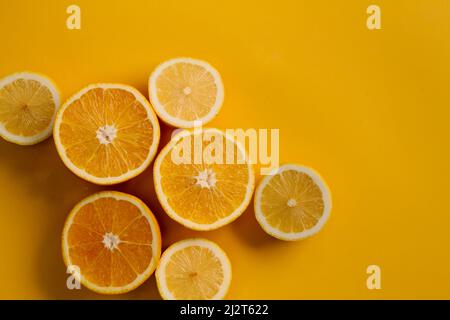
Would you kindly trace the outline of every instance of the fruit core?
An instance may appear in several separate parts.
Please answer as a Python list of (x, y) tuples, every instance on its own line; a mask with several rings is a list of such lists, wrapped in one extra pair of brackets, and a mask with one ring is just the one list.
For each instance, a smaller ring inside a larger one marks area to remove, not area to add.
[(214, 187), (217, 181), (216, 178), (215, 172), (211, 169), (206, 169), (204, 170), (199, 172), (199, 174), (195, 177), (197, 186), (198, 184), (202, 188), (209, 188), (207, 189)]
[(291, 198), (287, 201), (287, 206), (293, 208), (291, 207), (295, 207), (297, 205), (297, 201), (295, 199)]
[(119, 236), (112, 233), (105, 233), (105, 234), (103, 237), (103, 241), (102, 241), (105, 247), (111, 251), (112, 251), (117, 248), (120, 242), (121, 242)]
[(96, 136), (100, 143), (103, 144), (108, 144), (113, 142), (117, 135), (117, 130), (115, 126), (113, 125), (107, 125), (100, 127), (96, 132)]
[(183, 90), (183, 92), (186, 96), (192, 93), (192, 89), (188, 86), (186, 86)]

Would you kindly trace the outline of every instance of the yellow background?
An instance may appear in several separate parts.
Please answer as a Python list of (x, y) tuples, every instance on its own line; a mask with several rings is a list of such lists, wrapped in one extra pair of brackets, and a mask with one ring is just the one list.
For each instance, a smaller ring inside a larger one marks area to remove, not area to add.
[[(76, 0), (82, 11), (82, 30), (73, 32), (66, 28), (66, 9), (73, 1), (0, 0), (0, 77), (22, 70), (41, 72), (53, 78), (60, 88), (63, 100), (87, 84), (99, 82), (119, 82), (133, 85), (147, 96), (147, 78), (157, 64), (169, 58), (186, 56), (208, 60), (219, 70), (223, 78), (226, 94), (224, 106), (211, 125), (220, 128), (280, 128), (280, 161), (304, 164), (319, 170), (331, 188), (334, 206), (329, 221), (318, 235), (300, 242), (288, 243), (273, 239), (260, 230), (251, 207), (235, 222), (214, 232), (193, 232), (170, 220), (155, 200), (150, 169), (131, 181), (111, 188), (131, 193), (143, 199), (155, 213), (162, 229), (164, 248), (175, 241), (197, 235), (214, 240), (229, 254), (233, 268), (233, 279), (228, 298), (310, 299), (323, 298), (450, 298), (450, 169), (449, 133), (450, 99), (450, 4), (449, 0), (375, 1), (382, 8), (382, 30), (370, 31), (366, 28), (366, 9), (373, 1), (167, 1), (109, 1)], [(0, 140), (0, 298), (104, 298), (86, 289), (70, 291), (65, 287), (66, 275), (60, 251), (60, 236), (66, 214), (82, 198), (104, 188), (82, 181), (66, 169), (57, 154), (51, 138), (36, 146), (21, 147)], [(159, 298), (153, 275), (150, 280), (122, 298)], [(378, 264), (382, 272), (382, 290), (366, 289), (366, 266)], [(163, 125), (166, 137), (171, 129)]]

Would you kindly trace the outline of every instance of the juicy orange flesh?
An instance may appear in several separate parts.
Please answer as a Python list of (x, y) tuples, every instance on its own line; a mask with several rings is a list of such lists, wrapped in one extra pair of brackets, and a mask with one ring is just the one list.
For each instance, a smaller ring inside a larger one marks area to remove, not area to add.
[(224, 278), (224, 274), (220, 260), (214, 254), (210, 249), (198, 246), (190, 246), (176, 252), (171, 256), (165, 270), (166, 281), (168, 289), (176, 299), (210, 299), (214, 297), (220, 288)]
[(214, 78), (211, 73), (201, 66), (189, 63), (180, 62), (172, 65), (163, 70), (156, 81), (157, 92), (158, 100), (164, 107), (167, 113), (171, 116), (189, 121), (192, 121), (203, 117), (207, 115), (213, 106), (215, 102), (218, 90)]
[[(322, 192), (312, 179), (307, 174), (293, 170), (286, 170), (279, 174), (273, 176), (262, 192), (261, 203), (261, 210), (269, 225), (286, 233), (295, 233), (304, 231), (310, 229), (315, 226), (322, 215), (324, 210), (324, 204)], [(295, 206), (289, 206), (287, 202), (294, 200)]]
[[(194, 150), (195, 139), (188, 136), (180, 140), (175, 148), (168, 152), (161, 164), (160, 170), (162, 191), (166, 195), (169, 206), (180, 216), (184, 218), (199, 224), (210, 224), (228, 216), (236, 210), (245, 198), (249, 176), (248, 168), (247, 164), (209, 164), (204, 161), (200, 164), (194, 164), (195, 151), (191, 151), (190, 164), (178, 164), (172, 161), (172, 152), (178, 152), (176, 148), (187, 141), (191, 146), (191, 150)], [(204, 187), (197, 183), (197, 177), (202, 173), (207, 172), (210, 177), (212, 174), (216, 181), (210, 188)], [(204, 140), (201, 144), (203, 151), (210, 142)], [(222, 139), (225, 146), (225, 139), (222, 135), (218, 135), (216, 139)], [(234, 154), (238, 154), (238, 149), (234, 146)], [(224, 154), (221, 162), (226, 162)]]
[(37, 81), (33, 80), (19, 79), (8, 84), (0, 89), (0, 123), (4, 125), (6, 130), (14, 135), (23, 136), (32, 136), (37, 134), (49, 127), (55, 110), (55, 103), (49, 89)]
[[(122, 89), (107, 89), (97, 88), (89, 91), (66, 108), (63, 114), (59, 134), (60, 140), (65, 149), (66, 155), (75, 166), (96, 177), (117, 177), (139, 167), (146, 159), (153, 142), (153, 126), (145, 108), (135, 97), (132, 93)], [(97, 135), (99, 129), (109, 126), (115, 129), (115, 136), (111, 137), (110, 143), (102, 143)]]
[[(76, 214), (68, 232), (68, 242), (70, 263), (79, 267), (81, 275), (88, 281), (101, 287), (120, 287), (131, 283), (146, 270), (152, 259), (152, 234), (149, 222), (135, 205), (127, 201), (110, 198), (101, 198), (83, 206)], [(109, 233), (116, 235), (120, 240), (116, 248), (109, 250), (103, 242), (104, 236)]]

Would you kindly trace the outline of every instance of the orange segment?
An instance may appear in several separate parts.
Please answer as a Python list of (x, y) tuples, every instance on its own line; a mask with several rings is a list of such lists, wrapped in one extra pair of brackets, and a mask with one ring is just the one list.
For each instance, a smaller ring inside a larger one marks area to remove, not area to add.
[(119, 233), (121, 238), (125, 242), (136, 244), (144, 245), (146, 244), (150, 244), (152, 239), (150, 234), (144, 231), (148, 228), (149, 224), (148, 220), (143, 217), (141, 217), (133, 221), (130, 225), (129, 225), (121, 231)]
[(127, 262), (119, 250), (115, 252), (111, 252), (111, 270), (110, 268), (111, 276), (110, 285), (113, 287), (124, 287), (133, 282), (136, 278), (136, 273), (133, 269), (128, 261)]
[(112, 184), (125, 181), (142, 172), (150, 163), (156, 152), (160, 137), (159, 126), (157, 119), (147, 100), (136, 90), (130, 87), (121, 85), (108, 85), (92, 85), (83, 90), (67, 101), (58, 114), (55, 125), (55, 142), (60, 155), (66, 165), (77, 175), (89, 181), (100, 184)]
[(146, 261), (149, 261), (151, 258), (151, 252), (148, 248), (148, 245), (142, 244), (136, 244), (125, 242), (121, 243), (121, 253), (126, 261), (127, 261), (132, 269), (137, 273), (142, 273), (145, 271)]
[(77, 266), (80, 271), (82, 283), (87, 287), (99, 293), (111, 294), (127, 292), (142, 284), (154, 271), (159, 260), (161, 249), (161, 243), (159, 227), (152, 213), (139, 199), (123, 193), (107, 191), (95, 194), (81, 201), (71, 212), (64, 227), (62, 245), (64, 259), (67, 266)]
[[(227, 224), (234, 220), (245, 210), (249, 203), (254, 187), (254, 175), (252, 166), (246, 162), (245, 152), (238, 143), (225, 135), (222, 131), (215, 129), (206, 129), (199, 132), (193, 131), (184, 131), (174, 138), (160, 153), (155, 161), (154, 172), (154, 180), (156, 192), (163, 207), (170, 217), (189, 228), (197, 230), (209, 230), (218, 228)], [(242, 162), (236, 162), (226, 163), (225, 148), (216, 150), (217, 161), (212, 161), (208, 158), (207, 151), (211, 144), (210, 136), (214, 136), (213, 141), (220, 141), (223, 146), (231, 145), (235, 153)], [(185, 164), (173, 160), (180, 151), (182, 145), (190, 146), (190, 156)], [(201, 162), (196, 165), (194, 141), (201, 141), (203, 153), (200, 157)]]

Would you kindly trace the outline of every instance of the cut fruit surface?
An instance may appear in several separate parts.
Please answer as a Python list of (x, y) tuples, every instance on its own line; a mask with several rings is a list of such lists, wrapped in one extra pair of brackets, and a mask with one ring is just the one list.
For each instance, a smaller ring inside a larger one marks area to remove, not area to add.
[(159, 291), (162, 297), (167, 300), (218, 300), (224, 298), (230, 286), (232, 274), (231, 269), (231, 265), (224, 251), (216, 244), (208, 240), (200, 239), (188, 239), (176, 243), (169, 247), (163, 254), (156, 272), (156, 278)]
[(112, 191), (106, 191), (89, 196), (76, 205), (67, 218), (62, 235), (62, 248), (64, 260), (67, 266), (74, 270), (79, 270), (78, 279), (83, 285), (96, 292), (106, 294), (116, 294), (128, 292), (142, 284), (154, 271), (159, 260), (161, 251), (161, 238), (159, 226), (153, 214), (143, 202), (135, 197), (124, 193)]
[(67, 101), (61, 108), (57, 115), (54, 130), (54, 137), (57, 150), (66, 166), (79, 177), (97, 184), (113, 184), (123, 182), (136, 176), (148, 167), (156, 153), (160, 137), (160, 130), (157, 118), (149, 103), (140, 92), (130, 86), (115, 84), (99, 84), (86, 87)]
[(165, 62), (158, 66), (149, 78), (149, 94), (150, 100), (160, 118), (165, 122), (175, 127), (188, 128), (194, 127), (196, 123), (205, 124), (214, 118), (219, 111), (223, 102), (224, 96), (224, 91), (222, 81), (220, 75), (211, 65), (204, 61), (187, 58), (176, 58)]
[(0, 134), (5, 140), (22, 145), (33, 145), (46, 139), (51, 135), (55, 116), (60, 104), (60, 100), (58, 91), (52, 81), (44, 76), (32, 73), (23, 72), (11, 75), (1, 80), (0, 81)]
[[(204, 129), (202, 130), (184, 130), (176, 135), (162, 150), (155, 161), (154, 170), (154, 181), (156, 193), (162, 206), (170, 217), (187, 227), (196, 230), (209, 230), (216, 229), (231, 222), (242, 214), (249, 204), (254, 188), (254, 174), (252, 165), (248, 163), (245, 152), (240, 144), (220, 130), (214, 129)], [(233, 161), (226, 161), (233, 153)], [(188, 155), (185, 157), (178, 158), (180, 154)], [(228, 148), (229, 154), (225, 154)], [(224, 147), (219, 147), (220, 143)]]
[(273, 175), (265, 176), (257, 187), (255, 194), (255, 212), (257, 220), (265, 231), (271, 235), (282, 240), (298, 240), (312, 235), (320, 230), (327, 220), (329, 216), (331, 208), (331, 197), (328, 187), (318, 173), (309, 168), (292, 164), (282, 165)]

